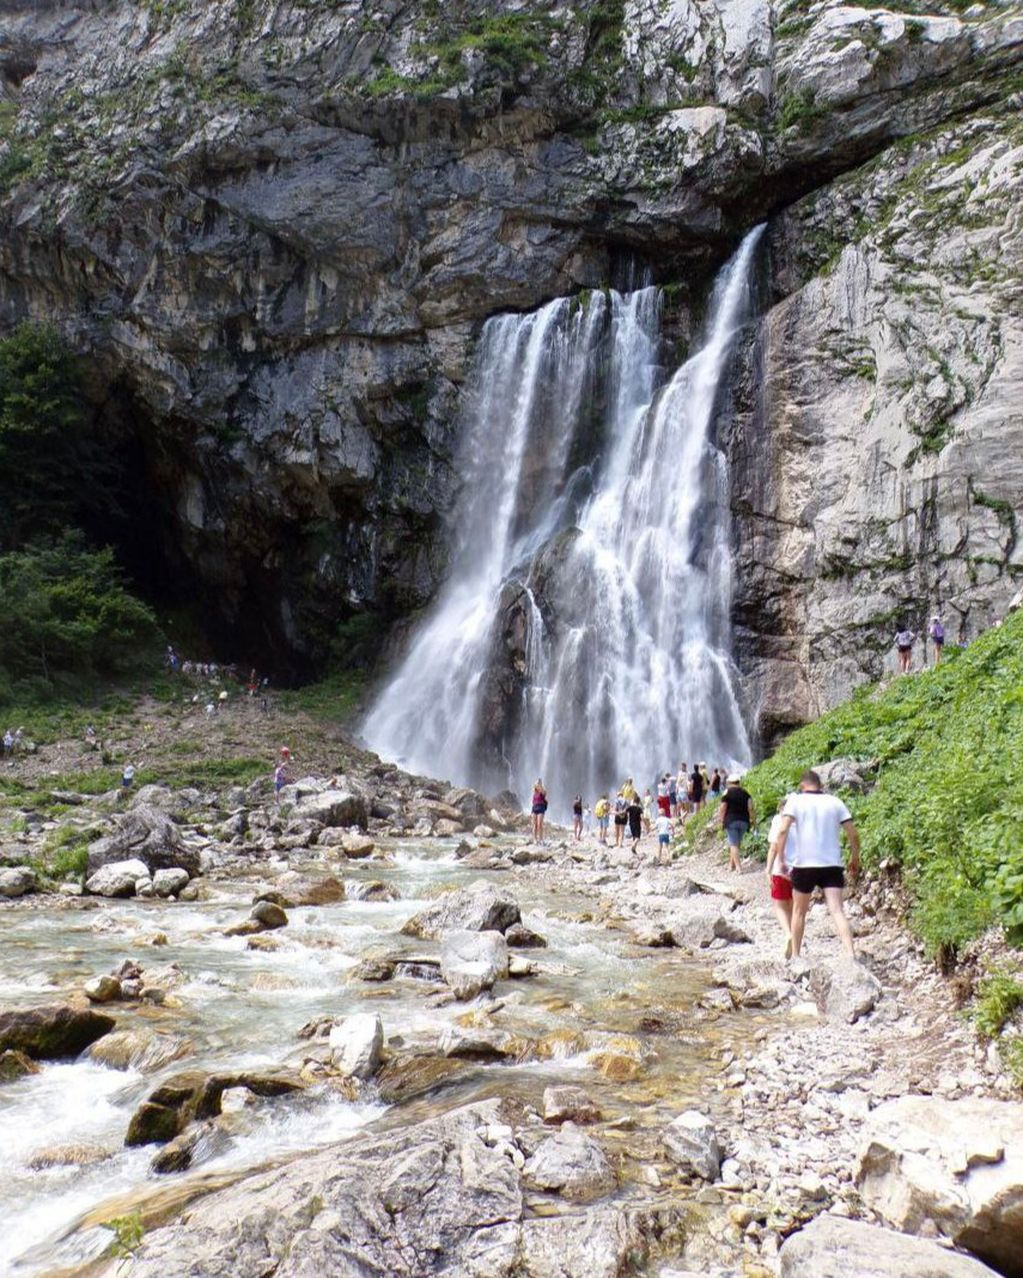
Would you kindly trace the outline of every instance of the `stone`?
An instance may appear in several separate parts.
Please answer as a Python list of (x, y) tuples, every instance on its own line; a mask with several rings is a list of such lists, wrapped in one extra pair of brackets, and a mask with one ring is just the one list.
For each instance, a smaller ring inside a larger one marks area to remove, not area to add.
[(399, 889), (393, 884), (379, 880), (350, 881), (347, 887), (349, 897), (354, 900), (374, 902), (378, 901), (383, 902), (402, 899)]
[(617, 1187), (617, 1178), (600, 1144), (591, 1137), (577, 1131), (569, 1125), (543, 1140), (531, 1157), (525, 1163), (522, 1174), (524, 1183), (534, 1189), (555, 1192), (571, 1201), (588, 1202), (610, 1194)]
[(241, 1086), (257, 1096), (275, 1097), (303, 1090), (307, 1084), (298, 1076), (283, 1071), (263, 1073), (251, 1070), (211, 1074), (192, 1069), (167, 1078), (135, 1109), (129, 1124), (124, 1144), (130, 1147), (170, 1141), (191, 1123), (219, 1116), (221, 1097), (227, 1091)]
[(374, 840), (367, 835), (351, 832), (345, 832), (341, 839), (340, 846), (348, 859), (364, 859), (372, 855), (376, 846)]
[(119, 1000), (122, 996), (122, 988), (120, 980), (110, 975), (101, 975), (88, 980), (83, 987), (83, 991), (90, 1002), (101, 1004)]
[(40, 1073), (40, 1067), (28, 1056), (23, 1052), (9, 1049), (0, 1053), (0, 1083), (8, 1083), (29, 1075)]
[(546, 948), (548, 943), (545, 937), (531, 929), (521, 922), (517, 922), (508, 927), (504, 933), (507, 944), (512, 948)]
[(189, 873), (182, 867), (156, 870), (152, 878), (153, 891), (157, 897), (168, 898), (176, 896), (189, 882)]
[(826, 791), (846, 790), (855, 793), (866, 793), (873, 784), (870, 774), (877, 766), (845, 758), (813, 766), (820, 778), (822, 786)]
[(503, 935), (497, 931), (448, 930), (444, 934), (441, 951), (440, 976), (459, 1000), (470, 999), (492, 987), (495, 981), (508, 975), (509, 965), (508, 947)]
[(846, 958), (816, 962), (811, 971), (810, 984), (811, 992), (821, 1014), (830, 1020), (853, 1023), (873, 1010), (882, 992), (880, 983), (860, 962)]
[(382, 1025), (379, 1017), (370, 1013), (356, 1013), (345, 1018), (342, 1022), (331, 1029), (328, 1040), (333, 1064), (342, 1076), (364, 1080), (370, 1078), (378, 1069), (382, 1060), (383, 1032)]
[(437, 837), (455, 837), (463, 833), (465, 829), (464, 824), (459, 820), (454, 820), (442, 818), (435, 822), (434, 827), (434, 835)]
[(371, 982), (383, 982), (391, 980), (395, 975), (397, 963), (393, 958), (379, 957), (367, 957), (359, 962), (349, 973), (349, 979)]
[(110, 1068), (122, 1070), (135, 1069), (141, 1072), (155, 1071), (189, 1054), (193, 1049), (192, 1043), (187, 1039), (173, 1035), (159, 1034), (147, 1028), (135, 1027), (128, 1029), (117, 1029), (92, 1044), (87, 1050), (87, 1058)]
[(7, 868), (0, 868), (0, 896), (9, 898), (13, 898), (36, 892), (38, 888), (38, 876), (31, 868), (24, 866), (16, 866)]
[(196, 1163), (223, 1153), (230, 1143), (230, 1138), (222, 1125), (215, 1120), (209, 1119), (192, 1125), (162, 1146), (152, 1158), (150, 1166), (154, 1174), (163, 1175), (179, 1172), (187, 1169)]
[(650, 948), (658, 948), (671, 947), (675, 945), (674, 937), (670, 928), (660, 924), (644, 923), (632, 929), (632, 940), (637, 945)]
[(690, 1109), (677, 1116), (663, 1132), (662, 1139), (668, 1155), (682, 1173), (712, 1182), (718, 1178), (722, 1159), (722, 1153), (713, 1124), (709, 1118), (699, 1111)]
[(260, 900), (255, 903), (251, 911), (250, 918), (262, 928), (268, 930), (275, 930), (288, 925), (288, 917), (284, 909), (270, 901)]
[(89, 845), (87, 873), (90, 877), (104, 867), (125, 861), (142, 862), (142, 874), (148, 875), (160, 869), (183, 868), (191, 879), (200, 873), (200, 858), (197, 848), (186, 845), (179, 829), (165, 812), (146, 804), (138, 804), (119, 817), (113, 832)]
[(259, 895), (256, 900), (268, 900), (284, 908), (319, 906), (340, 903), (346, 899), (346, 889), (343, 881), (331, 874), (313, 875), (287, 871), (275, 880), (273, 888)]
[(521, 921), (519, 906), (510, 894), (493, 886), (489, 882), (480, 880), (463, 889), (444, 894), (406, 922), (401, 930), (404, 935), (433, 940), (441, 939), (445, 932), (454, 929), (482, 932), (495, 931), (503, 933), (511, 926)]
[(871, 1113), (863, 1129), (863, 1143), (855, 1173), (856, 1184), (865, 1204), (887, 1223), (904, 1232), (917, 1233), (929, 1220), (941, 1236), (974, 1254), (1009, 1278), (1023, 1278), (1023, 1106), (1007, 1101), (907, 1096), (883, 1103)]
[(103, 865), (88, 877), (85, 884), (87, 893), (112, 898), (128, 897), (135, 894), (136, 883), (149, 877), (147, 867), (142, 861), (133, 859), (121, 862), (112, 862)]
[(452, 1025), (446, 1027), (441, 1033), (438, 1045), (440, 1053), (447, 1058), (487, 1060), (513, 1058), (517, 1056), (523, 1042), (505, 1031), (491, 1028)]
[(34, 1008), (0, 1013), (0, 1051), (11, 1050), (22, 1053), (34, 1060), (56, 1060), (75, 1057), (97, 1040), (114, 1029), (116, 1023), (113, 1017), (90, 1010), (80, 1010), (64, 1006)]
[(134, 887), (134, 893), (137, 897), (144, 898), (151, 898), (155, 896), (152, 878), (147, 874), (136, 880)]
[(569, 1121), (579, 1124), (589, 1124), (599, 1121), (601, 1113), (597, 1105), (584, 1089), (571, 1085), (555, 1085), (545, 1088), (543, 1095), (543, 1118), (547, 1124), (559, 1124)]
[(481, 823), (473, 828), (472, 833), (477, 838), (487, 840), (495, 838), (495, 830), (491, 826)]
[(94, 1166), (106, 1161), (112, 1157), (114, 1151), (94, 1144), (84, 1143), (72, 1143), (47, 1146), (37, 1150), (29, 1157), (28, 1166), (33, 1170), (45, 1170), (50, 1168), (71, 1166), (82, 1167)]
[(787, 1238), (780, 1250), (780, 1278), (938, 1278), (994, 1278), (994, 1271), (976, 1259), (950, 1251), (932, 1241), (906, 1236), (874, 1225), (825, 1214), (817, 1217), (802, 1229)]
[(369, 819), (368, 807), (365, 798), (348, 790), (327, 789), (300, 797), (291, 812), (292, 819), (299, 821), (316, 821), (326, 827), (346, 827), (357, 826), (363, 830), (367, 827)]
[(698, 893), (674, 902), (665, 922), (675, 946), (694, 950), (708, 947), (716, 940), (738, 943), (749, 942), (750, 937), (732, 917), (737, 903), (731, 898), (720, 894)]

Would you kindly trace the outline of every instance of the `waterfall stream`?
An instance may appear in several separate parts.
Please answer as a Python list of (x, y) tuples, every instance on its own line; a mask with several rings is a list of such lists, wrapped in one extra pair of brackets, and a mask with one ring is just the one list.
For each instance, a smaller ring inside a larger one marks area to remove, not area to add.
[(731, 558), (727, 466), (713, 439), (714, 414), (728, 375), (734, 338), (749, 314), (751, 269), (762, 228), (751, 231), (715, 281), (703, 336), (687, 361), (668, 379), (660, 363), (660, 292), (653, 288), (554, 301), (532, 315), (498, 317), (485, 325), (466, 399), (462, 496), (454, 517), (450, 578), (416, 632), (404, 660), (372, 708), (363, 727), (369, 745), (409, 769), (527, 795), (534, 777), (543, 775), (556, 808), (563, 811), (576, 791), (589, 798), (631, 774), (644, 786), (682, 759), (734, 765), (749, 763), (749, 744), (734, 689), (730, 656)]

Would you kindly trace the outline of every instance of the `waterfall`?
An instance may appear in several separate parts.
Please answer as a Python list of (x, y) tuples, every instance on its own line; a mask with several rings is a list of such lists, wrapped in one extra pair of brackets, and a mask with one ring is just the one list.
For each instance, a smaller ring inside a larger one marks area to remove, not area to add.
[(731, 567), (728, 480), (725, 459), (712, 440), (715, 408), (728, 371), (734, 337), (749, 313), (751, 265), (762, 228), (750, 232), (714, 284), (703, 336), (690, 357), (667, 381), (659, 360), (661, 295), (653, 288), (554, 301), (532, 315), (498, 317), (485, 324), (465, 402), (462, 495), (454, 514), (449, 580), (419, 626), (404, 659), (368, 714), (363, 730), (368, 745), (410, 769), (492, 789), (509, 786), (526, 798), (534, 777), (543, 776), (556, 809), (563, 812), (577, 791), (588, 799), (632, 775), (642, 787), (683, 759), (737, 765), (749, 763), (749, 743), (733, 687), (730, 647)]

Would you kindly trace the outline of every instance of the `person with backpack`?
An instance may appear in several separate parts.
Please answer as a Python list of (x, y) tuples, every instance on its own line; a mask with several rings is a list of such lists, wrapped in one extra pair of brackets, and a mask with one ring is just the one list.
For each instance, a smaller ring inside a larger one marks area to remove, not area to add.
[(939, 615), (933, 615), (928, 633), (934, 648), (934, 665), (938, 666), (941, 661), (943, 647), (945, 640), (945, 630)]
[(616, 796), (613, 810), (614, 816), (615, 838), (614, 847), (623, 847), (625, 828), (628, 822), (628, 803), (620, 790)]
[(904, 628), (895, 635), (895, 641), (898, 657), (900, 673), (909, 673), (912, 649), (916, 636), (914, 631)]

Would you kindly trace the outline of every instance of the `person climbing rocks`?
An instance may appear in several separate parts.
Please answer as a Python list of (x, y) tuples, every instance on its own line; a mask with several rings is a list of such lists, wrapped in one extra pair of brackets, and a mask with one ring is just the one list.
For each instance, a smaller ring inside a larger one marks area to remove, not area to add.
[(614, 820), (615, 834), (614, 847), (623, 847), (625, 829), (628, 822), (628, 803), (620, 790), (616, 796), (614, 807)]
[(940, 666), (945, 638), (945, 631), (940, 616), (936, 614), (932, 617), (928, 633), (934, 649), (934, 666)]
[(895, 644), (897, 651), (900, 673), (909, 673), (912, 649), (916, 636), (912, 630), (905, 628), (896, 633)]
[(598, 831), (598, 841), (606, 846), (610, 811), (610, 804), (606, 791), (596, 802), (594, 812), (597, 821)]
[(573, 837), (577, 842), (582, 838), (584, 806), (581, 794), (577, 794), (573, 801)]
[[(798, 794), (790, 796), (785, 802), (778, 837), (778, 855), (789, 868), (793, 892), (792, 927), (792, 957), (800, 955), (806, 920), (815, 888), (821, 889), (836, 932), (847, 954), (854, 958), (855, 950), (851, 928), (843, 908), (845, 873), (840, 842), (840, 832), (844, 830), (850, 849), (848, 867), (850, 876), (858, 875), (860, 865), (859, 835), (848, 808), (839, 798), (824, 793), (818, 773), (808, 769), (800, 778)], [(789, 833), (795, 827), (794, 846), (788, 845)]]
[(727, 777), (727, 787), (719, 805), (718, 814), (719, 825), (726, 832), (729, 852), (729, 870), (736, 872), (741, 870), (741, 847), (744, 836), (755, 823), (755, 808), (750, 794), (741, 786), (741, 779), (736, 773)]
[(534, 842), (542, 844), (544, 837), (544, 828), (545, 816), (548, 806), (547, 792), (543, 784), (542, 779), (538, 778), (534, 784), (531, 803), (532, 825), (532, 834)]
[(632, 840), (632, 851), (637, 851), (642, 832), (643, 809), (641, 800), (633, 788), (631, 796), (627, 801), (627, 813), (630, 836)]
[[(784, 933), (784, 956), (790, 958), (792, 951), (792, 930), (793, 894), (791, 878), (787, 863), (780, 850), (780, 837), (782, 826), (782, 813), (787, 800), (783, 797), (778, 803), (776, 812), (771, 821), (768, 836), (768, 852), (766, 870), (773, 908)], [(794, 854), (797, 834), (794, 830), (790, 830), (787, 842), (790, 857)]]

